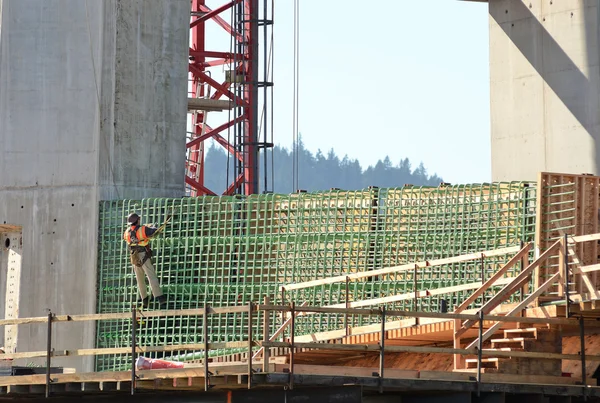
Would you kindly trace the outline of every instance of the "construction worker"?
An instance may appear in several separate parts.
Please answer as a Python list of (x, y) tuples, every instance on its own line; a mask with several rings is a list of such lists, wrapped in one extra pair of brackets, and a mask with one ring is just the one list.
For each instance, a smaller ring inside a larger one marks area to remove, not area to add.
[(157, 230), (157, 228), (144, 225), (140, 225), (140, 215), (133, 213), (128, 216), (127, 221), (130, 226), (124, 233), (123, 237), (130, 249), (131, 261), (136, 277), (140, 299), (138, 302), (141, 302), (144, 308), (148, 307), (150, 298), (147, 293), (147, 288), (144, 276), (148, 277), (152, 293), (154, 298), (161, 306), (165, 306), (167, 302), (167, 298), (162, 291), (151, 260), (152, 255), (152, 251), (149, 245), (150, 238)]

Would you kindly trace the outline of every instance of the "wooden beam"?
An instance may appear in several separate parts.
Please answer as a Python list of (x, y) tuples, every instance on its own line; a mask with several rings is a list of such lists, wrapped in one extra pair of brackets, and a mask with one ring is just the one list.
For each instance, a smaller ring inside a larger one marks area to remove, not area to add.
[[(535, 268), (539, 267), (541, 263), (545, 261), (554, 251), (557, 248), (561, 245), (561, 240), (558, 240), (549, 248), (517, 276), (513, 278), (513, 281), (507, 285), (486, 303), (481, 309), (486, 315), (489, 312), (505, 300), (513, 293), (522, 287), (528, 280)], [(462, 328), (457, 333), (458, 338), (462, 335), (476, 323), (476, 320), (469, 320), (464, 323)]]
[[(580, 272), (579, 273), (581, 281), (586, 287), (589, 293), (593, 299), (600, 299), (600, 295), (597, 290), (589, 276), (587, 272)], [(577, 266), (582, 267), (582, 261), (573, 247), (574, 245), (568, 246), (568, 252), (573, 259), (573, 264)], [(574, 267), (576, 268), (570, 269), (575, 276), (575, 272), (578, 267)], [(560, 270), (561, 274), (563, 273), (563, 270)], [(579, 289), (578, 291), (580, 294), (581, 292)], [(560, 232), (564, 233), (563, 231)]]
[[(474, 314), (459, 313), (461, 314), (417, 311), (410, 311), (390, 310), (385, 313), (390, 316), (420, 318), (438, 318), (448, 320), (456, 319), (467, 320), (478, 320), (478, 316)], [(301, 312), (321, 312), (326, 313), (368, 315), (378, 316), (380, 313), (378, 309), (340, 308), (335, 308), (313, 307), (307, 306), (305, 307), (298, 307), (294, 309)], [(490, 315), (485, 314), (484, 320), (507, 322), (538, 323), (549, 323), (558, 325), (565, 324), (573, 324), (573, 320), (558, 318), (530, 318), (522, 317), (508, 318), (504, 316)], [(291, 307), (283, 305), (260, 305), (259, 310), (268, 310), (289, 311)]]
[(578, 268), (573, 268), (572, 271), (573, 274), (587, 273), (600, 271), (600, 264), (591, 264), (593, 265), (582, 266)]
[(22, 230), (22, 227), (20, 226), (5, 224), (0, 224), (0, 233), (19, 232)]
[[(546, 187), (547, 173), (539, 172), (538, 174), (536, 191), (537, 195), (536, 200), (535, 239), (536, 244), (535, 247), (534, 261), (540, 254), (542, 249), (545, 244), (545, 239), (543, 235), (545, 228), (542, 227), (546, 224), (544, 217), (544, 204), (546, 197), (545, 191)], [(536, 268), (533, 273), (534, 287), (537, 289), (540, 269)]]
[[(294, 343), (294, 348), (320, 350), (343, 351), (379, 352), (381, 347), (377, 344), (342, 344), (320, 343)], [(400, 352), (423, 353), (461, 354), (475, 354), (475, 350), (458, 349), (441, 347), (406, 346), (390, 346), (386, 345), (384, 349), (387, 352)], [(291, 343), (277, 342), (265, 343), (265, 347), (291, 347)]]
[(595, 233), (597, 234), (590, 234), (586, 235), (574, 236), (569, 237), (569, 243), (577, 243), (600, 240), (600, 233)]
[[(308, 334), (299, 336), (295, 336), (295, 341), (301, 342), (320, 341), (324, 341), (336, 339), (342, 339), (348, 336), (358, 336), (376, 333), (379, 333), (381, 329), (381, 323), (348, 328), (348, 332), (346, 332), (346, 328), (335, 330)], [(413, 328), (415, 323), (414, 319), (402, 319), (385, 323), (386, 332), (407, 328)], [(442, 319), (425, 318), (420, 320), (421, 325), (430, 325), (436, 323), (441, 323), (448, 320)]]
[[(81, 315), (56, 315), (52, 322), (83, 322), (101, 320), (131, 319), (131, 312), (124, 312), (122, 313), (101, 313)], [(177, 309), (139, 312), (139, 318), (151, 318), (186, 315), (189, 316), (200, 316), (204, 315), (204, 308), (199, 308), (195, 309)], [(13, 325), (20, 325), (36, 323), (48, 323), (48, 316), (39, 316), (41, 317), (10, 319), (4, 319), (0, 320), (0, 326)], [(231, 306), (219, 308), (209, 308), (209, 314), (215, 314), (232, 313), (247, 312), (248, 308), (244, 306)]]
[(202, 98), (194, 98), (188, 97), (188, 111), (196, 110), (209, 111), (222, 111), (227, 110), (232, 108), (234, 104), (232, 100), (218, 100)]
[[(70, 315), (56, 315), (52, 323), (61, 322), (79, 322), (105, 320), (131, 319), (131, 312), (125, 313), (114, 313), (92, 314)], [(139, 317), (144, 318), (178, 316), (202, 316), (204, 313), (204, 308), (198, 308), (196, 309), (187, 309), (165, 310), (147, 311), (139, 312)], [(47, 317), (33, 317), (27, 318), (8, 319), (0, 320), (0, 325), (15, 325), (41, 323), (47, 323)], [(247, 312), (248, 308), (244, 306), (231, 306), (229, 307), (209, 307), (209, 314), (238, 313)]]
[[(131, 347), (118, 347), (114, 348), (95, 348), (87, 349), (61, 350), (52, 352), (52, 357), (81, 356), (93, 356), (111, 354), (124, 354), (131, 353)], [(202, 343), (196, 344), (187, 344), (159, 346), (137, 346), (136, 350), (138, 353), (159, 352), (170, 352), (184, 350), (204, 350), (206, 346)], [(48, 353), (45, 351), (39, 351), (12, 353), (1, 354), (1, 359), (19, 359), (41, 357), (45, 357)], [(208, 343), (208, 350), (230, 348), (245, 348), (249, 345), (247, 341), (240, 342)], [(254, 345), (259, 345), (257, 341)]]
[[(560, 273), (555, 273), (555, 274), (530, 295), (521, 302), (506, 315), (506, 318), (510, 318), (511, 316), (519, 312), (532, 302), (548, 288), (556, 282), (560, 276)], [(485, 341), (497, 331), (501, 325), (499, 321), (482, 334), (482, 341)], [(466, 347), (468, 349), (473, 348), (477, 345), (479, 338), (476, 339)]]
[(288, 291), (301, 289), (340, 282), (344, 282), (348, 279), (355, 280), (370, 277), (396, 273), (415, 269), (415, 268), (423, 268), (449, 264), (479, 259), (487, 257), (500, 256), (518, 252), (521, 248), (518, 246), (504, 248), (468, 254), (448, 258), (425, 261), (407, 264), (391, 267), (375, 270), (356, 273), (347, 273), (339, 276), (280, 286), (280, 291)]
[[(548, 359), (581, 360), (580, 354), (569, 354), (538, 352), (516, 351), (503, 351), (483, 349), (481, 354), (488, 357), (512, 357), (525, 358)], [(384, 346), (385, 352), (401, 352), (418, 353), (441, 354), (450, 354), (473, 355), (477, 353), (475, 347), (461, 349), (442, 347), (418, 346), (392, 346)], [(376, 352), (380, 350), (379, 344), (341, 344), (319, 343), (294, 343), (295, 348), (316, 350), (349, 351)], [(264, 343), (270, 347), (291, 347), (291, 343), (277, 342)], [(589, 357), (591, 361), (600, 361), (600, 355), (586, 355), (586, 359)]]
[[(379, 368), (338, 366), (318, 365), (296, 364), (294, 367), (294, 374), (321, 375), (355, 376), (358, 377), (373, 377), (373, 374), (379, 372)], [(419, 370), (410, 370), (385, 368), (385, 378), (402, 379), (419, 378)], [(285, 372), (289, 367), (289, 365), (275, 365), (275, 372)]]
[[(291, 316), (286, 319), (286, 320), (273, 334), (273, 335), (269, 337), (269, 341), (273, 341), (277, 339), (285, 330), (290, 325), (292, 320)], [(264, 347), (262, 347), (253, 355), (253, 359), (255, 359), (262, 355), (263, 351), (264, 351)], [(297, 311), (294, 313), (295, 317), (302, 316), (306, 314), (305, 312), (297, 312)], [(308, 305), (308, 301), (304, 301), (300, 306), (301, 307)]]
[[(480, 281), (476, 283), (471, 283), (429, 290), (423, 290), (416, 293), (413, 292), (366, 300), (354, 301), (348, 304), (350, 308), (369, 306), (382, 304), (416, 298), (421, 298), (429, 296), (448, 294), (461, 291), (476, 289), (482, 286)], [(328, 305), (327, 308), (342, 308), (346, 306), (345, 302), (340, 304)], [(508, 284), (512, 279), (510, 278), (498, 280), (498, 284)]]
[(533, 245), (530, 243), (528, 243), (500, 269), (478, 289), (465, 300), (459, 307), (455, 309), (454, 313), (460, 313), (465, 309), (474, 301), (480, 296), (501, 277), (506, 273), (506, 271), (512, 267), (524, 257), (531, 250)]

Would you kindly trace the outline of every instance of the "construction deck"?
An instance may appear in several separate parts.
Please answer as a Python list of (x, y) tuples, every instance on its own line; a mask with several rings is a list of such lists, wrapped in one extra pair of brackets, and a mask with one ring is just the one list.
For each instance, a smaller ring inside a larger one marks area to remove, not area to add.
[[(22, 325), (46, 327), (47, 349), (35, 352), (6, 349), (5, 360), (45, 360), (46, 375), (0, 376), (0, 398), (86, 396), (135, 395), (151, 399), (161, 392), (189, 401), (287, 401), (338, 402), (393, 401), (400, 393), (403, 402), (420, 401), (495, 402), (531, 400), (564, 402), (600, 398), (597, 380), (600, 357), (600, 292), (597, 213), (599, 177), (541, 174), (536, 189), (523, 183), (428, 189), (395, 189), (223, 200), (151, 199), (142, 203), (154, 216), (177, 210), (181, 221), (159, 245), (163, 253), (157, 263), (172, 282), (175, 299), (169, 310), (140, 310), (129, 300), (133, 294), (120, 236), (122, 215), (135, 202), (107, 202), (102, 214), (103, 246), (110, 250), (100, 261), (98, 314), (72, 315), (49, 313), (47, 317), (0, 319), (8, 331)], [(54, 327), (92, 320), (98, 329), (96, 348), (78, 348), (52, 339)], [(95, 357), (96, 373), (53, 373), (57, 361), (63, 367), (70, 357)], [(138, 357), (179, 363), (180, 368), (148, 370), (135, 364)], [(448, 214), (461, 219), (447, 224)]]
[[(250, 358), (247, 354), (231, 355), (228, 359), (238, 361), (188, 363), (184, 369), (135, 370), (111, 372), (49, 374), (0, 377), (0, 397), (10, 399), (41, 397), (139, 395), (138, 398), (155, 396), (155, 392), (182, 393), (194, 401), (230, 401), (234, 392), (242, 401), (254, 391), (267, 390), (278, 396), (282, 388), (305, 393), (327, 386), (326, 395), (332, 386), (340, 386), (336, 393), (347, 398), (353, 387), (360, 387), (361, 402), (376, 398), (369, 393), (381, 396), (400, 393), (410, 394), (436, 392), (457, 393), (460, 398), (493, 393), (496, 399), (527, 394), (591, 399), (600, 397), (600, 391), (588, 368), (581, 373), (562, 373), (558, 376), (504, 373), (466, 370), (456, 370), (453, 366), (454, 356), (477, 357), (477, 350), (457, 349), (452, 347), (456, 320), (467, 321), (477, 316), (467, 312), (461, 314), (447, 313), (392, 312), (391, 315), (402, 315), (409, 318), (378, 325), (383, 331), (328, 340), (309, 341), (314, 335), (276, 342), (267, 333), (262, 340), (248, 340), (245, 345), (252, 345), (254, 353)], [(596, 352), (600, 338), (600, 302), (590, 301), (570, 304), (571, 318), (565, 318), (566, 306), (529, 307), (514, 317), (507, 317), (514, 304), (502, 305), (483, 318), (481, 330), (467, 332), (462, 337), (468, 341), (478, 337), (497, 323), (501, 323), (499, 332), (541, 332), (560, 328), (566, 338), (575, 337), (575, 344), (582, 345), (578, 337), (569, 335), (578, 333), (582, 319), (586, 327), (586, 340)], [(563, 363), (587, 361), (597, 368), (600, 356), (589, 352), (583, 343), (585, 353), (540, 353), (507, 349), (500, 351), (486, 348), (481, 351), (481, 362), (491, 355), (535, 360), (558, 359)], [(265, 304), (252, 306), (252, 313), (271, 312), (278, 316), (284, 310), (293, 315), (310, 312), (328, 312), (337, 314), (376, 315), (378, 310), (348, 308), (298, 307), (299, 312), (292, 312), (293, 308)], [(3, 358), (12, 359), (45, 355), (50, 358), (115, 353), (109, 349), (80, 349), (69, 351), (47, 351), (5, 354)], [(106, 320), (111, 314), (53, 316), (52, 325), (87, 320)], [(132, 365), (137, 355), (149, 351), (173, 351), (186, 346), (136, 346), (131, 358)], [(47, 317), (3, 320), (0, 324), (47, 324)], [(207, 308), (202, 312), (185, 312), (189, 314), (217, 315), (239, 310), (246, 307)], [(166, 310), (145, 313), (152, 316), (180, 315), (184, 312)], [(207, 350), (224, 347), (216, 342), (202, 347)], [(263, 315), (265, 325), (272, 315)], [(263, 360), (267, 350), (268, 365)], [(381, 334), (385, 341), (382, 346)]]

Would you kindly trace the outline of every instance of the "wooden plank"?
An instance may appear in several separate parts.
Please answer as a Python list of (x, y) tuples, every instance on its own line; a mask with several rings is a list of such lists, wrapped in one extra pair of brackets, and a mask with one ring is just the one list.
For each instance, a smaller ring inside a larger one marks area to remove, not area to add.
[(596, 241), (600, 240), (600, 233), (596, 233), (594, 234), (582, 235), (569, 237), (569, 243), (579, 243), (583, 242)]
[(565, 273), (567, 261), (568, 257), (566, 256), (564, 244), (559, 249), (559, 267), (558, 271), (560, 280), (558, 283), (558, 295), (564, 298), (565, 292), (568, 292), (569, 290), (565, 288), (564, 283), (568, 281), (568, 273), (565, 279)]
[[(394, 316), (418, 318), (436, 318), (450, 320), (454, 319), (469, 320), (478, 320), (478, 316), (474, 314), (459, 313), (461, 314), (417, 311), (409, 311), (391, 310), (385, 312), (390, 316)], [(347, 313), (352, 314), (375, 315), (380, 315), (379, 310), (375, 309), (341, 308), (334, 308), (312, 307), (311, 306), (294, 308), (298, 311), (313, 312), (320, 312), (342, 314)], [(570, 319), (551, 318), (547, 319), (533, 318), (523, 318), (519, 317), (511, 318), (506, 318), (505, 316), (491, 315), (486, 314), (483, 319), (488, 320), (506, 322), (541, 323), (537, 321), (542, 321), (554, 324), (569, 324), (573, 323)], [(260, 305), (259, 310), (276, 310), (289, 311), (290, 307), (286, 305)]]
[(0, 224), (0, 233), (19, 232), (23, 229), (22, 228), (21, 226), (5, 224)]
[[(86, 349), (64, 350), (59, 350), (52, 352), (52, 357), (81, 356), (93, 356), (111, 354), (126, 354), (131, 353), (131, 347), (97, 348)], [(168, 352), (184, 350), (205, 350), (205, 344), (201, 343), (195, 344), (168, 345), (164, 346), (137, 346), (136, 350), (138, 353), (159, 352)], [(40, 351), (13, 353), (2, 354), (2, 359), (19, 359), (41, 357), (46, 357), (47, 351)], [(212, 350), (216, 349), (233, 348), (244, 348), (248, 346), (248, 341), (240, 342), (209, 343), (208, 348)], [(258, 345), (257, 341), (254, 345)]]
[(489, 279), (477, 290), (468, 297), (459, 307), (455, 309), (454, 313), (460, 313), (465, 309), (491, 286), (501, 277), (506, 273), (506, 271), (512, 267), (523, 258), (523, 256), (527, 255), (531, 249), (533, 245), (531, 243), (527, 243), (523, 248)]
[[(547, 173), (541, 172), (538, 174), (537, 187), (536, 210), (535, 238), (536, 244), (534, 259), (539, 257), (544, 246), (543, 231), (543, 227), (545, 222), (544, 217), (544, 203), (546, 199), (545, 188), (547, 184)], [(539, 284), (539, 275), (540, 269), (536, 268), (533, 275), (534, 283), (534, 288), (537, 288)]]
[[(371, 367), (357, 367), (321, 365), (295, 364), (294, 367), (294, 374), (303, 375), (301, 374), (314, 375), (326, 375), (368, 377), (375, 376), (379, 372), (379, 368)], [(402, 369), (386, 368), (385, 371), (385, 377), (392, 379), (415, 379), (419, 377), (419, 370), (406, 370)], [(285, 372), (289, 367), (289, 365), (275, 365), (275, 372)]]
[[(507, 285), (486, 303), (481, 309), (486, 315), (489, 312), (505, 300), (513, 293), (522, 287), (534, 270), (552, 254), (556, 248), (560, 247), (561, 241), (558, 240), (549, 248), (525, 269), (515, 277), (514, 277), (512, 282)], [(476, 320), (467, 320), (463, 325), (463, 327), (457, 332), (457, 336), (461, 336), (476, 323)]]
[[(600, 185), (600, 177), (596, 177), (592, 180), (594, 181), (593, 188), (593, 194), (597, 196), (592, 198), (592, 218), (590, 223), (592, 226), (592, 233), (596, 233), (599, 232), (600, 215), (599, 217), (600, 207), (599, 205), (600, 201), (600, 197), (598, 197)], [(598, 261), (598, 242), (593, 242), (591, 246), (592, 261), (585, 263), (588, 264), (596, 264)], [(600, 285), (598, 282), (599, 277), (597, 272), (593, 272), (592, 277), (592, 282), (597, 290)]]
[(288, 291), (301, 289), (340, 282), (345, 282), (347, 278), (354, 280), (370, 277), (396, 273), (415, 269), (415, 268), (423, 268), (448, 264), (456, 263), (488, 257), (499, 256), (518, 252), (521, 248), (518, 246), (504, 248), (468, 254), (447, 258), (418, 262), (364, 272), (354, 273), (349, 273), (339, 276), (321, 279), (298, 283), (294, 283), (280, 286), (280, 291), (284, 290)]
[[(376, 352), (380, 351), (380, 346), (377, 344), (341, 344), (319, 343), (293, 343), (296, 348), (320, 350), (346, 351)], [(424, 353), (458, 354), (475, 354), (475, 350), (457, 349), (452, 348), (436, 347), (410, 346), (393, 346), (385, 345), (385, 352), (401, 352)], [(265, 344), (266, 347), (291, 347), (290, 343), (278, 342), (270, 342)]]
[(572, 271), (573, 274), (588, 273), (600, 271), (600, 264), (591, 264), (593, 265), (582, 266), (578, 268), (573, 268)]
[[(349, 327), (347, 333), (345, 328), (331, 331), (307, 334), (308, 335), (295, 336), (295, 341), (299, 342), (320, 341), (324, 341), (344, 338), (346, 335), (351, 336), (358, 336), (381, 332), (381, 323), (376, 324), (354, 327)], [(414, 327), (414, 319), (404, 319), (395, 321), (387, 322), (385, 326), (387, 332), (400, 329)], [(436, 318), (424, 318), (420, 320), (421, 325), (425, 325), (444, 322), (448, 320)]]
[[(286, 319), (286, 321), (272, 334), (274, 335), (270, 336), (269, 341), (273, 341), (277, 339), (285, 330), (290, 325), (292, 320), (291, 316)], [(262, 347), (253, 355), (253, 359), (258, 357), (262, 355), (264, 348)], [(306, 314), (303, 312), (295, 312), (295, 317), (302, 316)], [(308, 305), (308, 301), (304, 301), (300, 306), (300, 307)]]
[[(488, 357), (504, 357), (508, 358), (513, 357), (525, 358), (548, 359), (581, 360), (580, 354), (569, 354), (538, 352), (516, 351), (504, 351), (484, 349), (482, 355)], [(450, 354), (475, 355), (476, 351), (475, 347), (469, 347), (462, 349), (442, 347), (418, 346), (406, 346), (386, 345), (384, 349), (389, 352), (427, 353), (434, 354)], [(294, 343), (295, 348), (318, 350), (345, 351), (377, 352), (381, 347), (377, 344), (341, 344), (319, 343)], [(268, 347), (290, 347), (291, 343), (281, 342), (269, 342)], [(600, 360), (600, 355), (586, 355), (586, 359), (596, 362)]]
[[(575, 227), (573, 235), (581, 235), (581, 213), (583, 209), (582, 205), (585, 199), (585, 181), (582, 181), (581, 178), (575, 177), (575, 193), (573, 196), (573, 204), (575, 207)], [(577, 288), (577, 292), (581, 293), (583, 289), (583, 285), (581, 280), (581, 276), (577, 277), (573, 277), (572, 281)], [(582, 245), (575, 245), (575, 249), (581, 249), (578, 247)], [(569, 255), (573, 252), (569, 251)], [(559, 295), (564, 296), (564, 293)]]
[[(461, 342), (461, 338), (456, 335), (457, 330), (461, 327), (461, 320), (453, 320), (453, 349), (461, 349), (462, 345)], [(453, 354), (453, 367), (455, 371), (460, 368), (464, 368), (464, 357), (459, 354)]]
[[(52, 374), (53, 383), (90, 382), (106, 382), (131, 381), (131, 371), (120, 371), (118, 372), (97, 372), (66, 374)], [(142, 380), (185, 378), (202, 378), (205, 370), (201, 367), (197, 368), (167, 369), (145, 370), (136, 371), (136, 375)], [(39, 375), (7, 376), (0, 377), (0, 386), (45, 384), (46, 381), (45, 374)], [(232, 375), (236, 375), (240, 373), (236, 368), (243, 367), (243, 373), (247, 373), (247, 363), (225, 366), (221, 366), (219, 370), (219, 376)], [(254, 367), (258, 370), (261, 367), (258, 365)], [(269, 368), (273, 369), (274, 365)]]
[[(561, 377), (538, 375), (525, 375), (521, 374), (517, 375), (512, 374), (492, 373), (482, 373), (482, 382), (489, 383), (515, 383), (519, 384), (524, 383), (561, 385), (575, 385), (581, 383), (581, 378), (567, 377)], [(468, 381), (475, 376), (475, 373), (470, 371), (457, 371), (453, 372), (435, 371), (420, 371), (419, 379), (438, 380), (463, 381)]]
[(581, 279), (583, 283), (594, 300), (595, 299), (600, 299), (600, 295), (598, 291), (595, 287), (588, 273), (584, 272), (580, 274)]
[[(600, 299), (600, 295), (595, 287), (588, 274), (580, 271), (579, 274), (578, 289), (578, 293), (582, 295), (583, 291), (581, 285), (585, 285), (590, 295), (595, 299)], [(568, 246), (568, 253), (572, 256), (573, 264), (577, 266), (582, 267), (582, 261), (579, 257), (578, 253), (574, 250), (572, 246)], [(572, 269), (572, 272), (575, 276), (576, 267)]]
[[(556, 273), (537, 289), (521, 302), (506, 315), (507, 318), (512, 316), (517, 313), (518, 313), (529, 304), (532, 302), (556, 281), (559, 277), (561, 273)], [(498, 322), (483, 333), (482, 338), (483, 341), (487, 340), (490, 337), (497, 331), (501, 324), (502, 323)], [(476, 347), (478, 342), (479, 338), (476, 339), (465, 348), (470, 349)]]
[[(351, 308), (369, 306), (401, 301), (416, 298), (420, 298), (439, 295), (448, 294), (461, 291), (465, 291), (480, 288), (481, 286), (481, 282), (474, 283), (471, 283), (454, 286), (428, 290), (423, 290), (416, 293), (413, 292), (366, 300), (354, 301), (347, 304)], [(512, 278), (496, 280), (498, 285), (509, 284), (512, 280)], [(344, 302), (340, 304), (328, 305), (327, 308), (343, 308), (347, 306)]]
[[(53, 322), (79, 322), (105, 320), (116, 320), (120, 319), (131, 320), (131, 312), (124, 313), (85, 314), (79, 315), (56, 315)], [(160, 317), (179, 316), (202, 316), (204, 313), (204, 308), (196, 309), (159, 310), (155, 311), (144, 311), (138, 313), (139, 317), (144, 318)], [(0, 325), (13, 325), (22, 324), (47, 323), (47, 316), (44, 317), (37, 317), (0, 320)], [(244, 306), (230, 306), (232, 307), (209, 308), (209, 314), (215, 314), (247, 312), (248, 308)]]

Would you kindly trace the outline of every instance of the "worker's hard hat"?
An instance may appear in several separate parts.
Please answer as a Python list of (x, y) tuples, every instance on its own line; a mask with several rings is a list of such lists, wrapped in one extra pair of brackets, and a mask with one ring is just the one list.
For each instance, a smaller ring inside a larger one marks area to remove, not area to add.
[(138, 214), (134, 213), (132, 213), (128, 216), (127, 221), (129, 224), (133, 224), (137, 222), (139, 219), (140, 218)]

